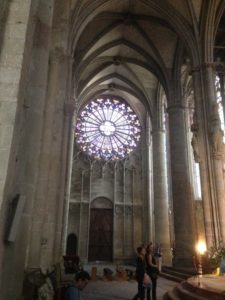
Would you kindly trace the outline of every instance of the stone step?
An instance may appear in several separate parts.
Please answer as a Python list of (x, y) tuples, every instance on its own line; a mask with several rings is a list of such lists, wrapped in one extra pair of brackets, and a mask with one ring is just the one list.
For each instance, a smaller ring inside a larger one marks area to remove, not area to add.
[(204, 283), (201, 283), (201, 279), (199, 279), (196, 275), (196, 284), (199, 284), (199, 286), (194, 285), (186, 281), (182, 283), (182, 288), (189, 291), (194, 294), (196, 294), (203, 297), (203, 299), (221, 300), (223, 300), (225, 299), (225, 295), (220, 293), (217, 291), (210, 290), (207, 286), (204, 286)]
[(162, 272), (158, 275), (169, 280), (174, 281), (179, 283), (183, 281), (184, 279), (178, 276), (176, 276), (172, 274)]
[(210, 300), (224, 300), (225, 298), (225, 293), (220, 291), (221, 290), (213, 290), (203, 282), (197, 277), (192, 277), (194, 278), (190, 278), (190, 280), (184, 281), (176, 286), (170, 291), (169, 291), (164, 295), (163, 300)]
[(196, 274), (196, 270), (195, 272), (194, 268), (181, 268), (169, 266), (167, 266), (166, 265), (162, 267), (163, 272), (170, 273), (176, 272), (177, 273), (184, 274), (188, 277), (195, 276)]
[(185, 280), (194, 275), (195, 275), (195, 273), (193, 269), (188, 269), (176, 268), (169, 266), (164, 266), (162, 267), (162, 271), (160, 274), (161, 277), (177, 282), (181, 282)]
[(167, 293), (163, 295), (163, 300), (180, 300), (180, 299), (177, 295), (175, 290), (174, 289), (170, 291), (165, 292)]

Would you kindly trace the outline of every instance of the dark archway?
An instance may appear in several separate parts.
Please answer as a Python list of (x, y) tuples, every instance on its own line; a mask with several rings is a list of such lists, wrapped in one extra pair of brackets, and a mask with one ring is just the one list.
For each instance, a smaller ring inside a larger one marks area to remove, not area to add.
[(105, 198), (101, 197), (96, 199), (92, 202), (91, 209), (90, 219), (89, 238), (89, 246), (88, 261), (112, 261), (113, 247), (113, 209), (112, 202)]
[(67, 238), (66, 253), (67, 256), (72, 256), (77, 255), (77, 237), (74, 233), (70, 233), (72, 234), (69, 234)]

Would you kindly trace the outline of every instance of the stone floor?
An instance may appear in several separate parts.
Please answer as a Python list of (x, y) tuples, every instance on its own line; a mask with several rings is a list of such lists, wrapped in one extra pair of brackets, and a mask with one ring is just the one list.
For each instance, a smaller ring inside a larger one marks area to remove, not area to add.
[[(112, 300), (116, 299), (125, 300), (131, 300), (137, 292), (137, 285), (136, 281), (108, 281), (99, 280), (95, 281), (91, 281), (88, 285), (82, 292), (83, 298), (86, 300)], [(166, 291), (173, 288), (177, 283), (168, 280), (160, 277), (158, 278), (157, 293), (157, 300), (161, 300)]]
[[(119, 281), (115, 279), (116, 267), (115, 265), (96, 265), (97, 269), (97, 281), (90, 281), (88, 285), (82, 292), (84, 300), (114, 300), (118, 299), (123, 300), (131, 300), (137, 292), (137, 283), (135, 280), (125, 281)], [(166, 291), (172, 289), (178, 283), (163, 278), (159, 276), (157, 284), (157, 300), (161, 300)], [(103, 275), (103, 270), (105, 267), (110, 268), (113, 272), (113, 281), (105, 281)], [(83, 268), (91, 274), (91, 269), (94, 265), (87, 265)], [(128, 266), (119, 266), (125, 268)], [(131, 268), (133, 267), (128, 267)]]

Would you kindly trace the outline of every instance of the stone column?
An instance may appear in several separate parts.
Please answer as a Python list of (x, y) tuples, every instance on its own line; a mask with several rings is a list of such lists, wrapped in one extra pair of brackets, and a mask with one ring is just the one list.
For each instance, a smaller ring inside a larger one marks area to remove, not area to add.
[(167, 171), (166, 154), (165, 134), (165, 130), (153, 126), (152, 136), (153, 146), (153, 175), (154, 197), (154, 209), (155, 231), (155, 242), (161, 244), (163, 249), (163, 264), (171, 264), (171, 251), (169, 227), (168, 197)]
[(192, 258), (194, 250), (194, 231), (193, 208), (193, 195), (188, 159), (187, 142), (185, 110), (183, 106), (178, 104), (168, 107), (169, 121), (170, 139), (171, 159), (171, 171), (172, 183), (173, 205), (174, 224), (175, 246), (175, 257), (174, 262), (175, 266), (181, 266), (183, 267), (192, 266)]
[(209, 247), (220, 242), (220, 240), (225, 241), (225, 227), (223, 213), (225, 210), (224, 194), (225, 190), (223, 178), (223, 142), (222, 144), (223, 133), (220, 127), (220, 121), (218, 113), (218, 105), (216, 100), (215, 85), (215, 72), (213, 64), (205, 64), (199, 68), (196, 68), (193, 73), (194, 88), (196, 101), (196, 109), (199, 126), (198, 134), (200, 151), (200, 168), (203, 190), (203, 203), (207, 246)]
[(210, 156), (210, 147), (208, 137), (208, 124), (207, 119), (208, 103), (205, 99), (204, 94), (205, 96), (202, 72), (201, 68), (193, 68), (192, 73), (195, 101), (196, 123), (196, 128), (194, 133), (194, 137), (195, 141), (193, 140), (192, 144), (196, 143), (195, 155), (199, 163), (200, 170), (201, 184), (203, 204), (204, 220), (205, 229), (206, 241), (208, 248), (214, 244), (214, 238), (218, 239), (217, 229), (217, 219), (215, 210), (215, 206), (213, 201), (214, 193), (213, 187), (212, 168), (211, 162), (209, 158)]
[(147, 243), (148, 243), (155, 240), (154, 219), (153, 212), (154, 208), (153, 185), (153, 163), (152, 154), (153, 152), (152, 147), (153, 147), (152, 143), (151, 126), (150, 121), (150, 117), (151, 116), (147, 115), (146, 122), (147, 126), (146, 127), (146, 144), (145, 149), (146, 149), (145, 153), (146, 159), (144, 162), (143, 166), (143, 170), (147, 173), (146, 192), (147, 203), (146, 204), (147, 210), (146, 225), (145, 223), (142, 230), (147, 231), (146, 234), (145, 238), (147, 239)]
[[(18, 143), (20, 132), (19, 125), (20, 127), (21, 117), (20, 119), (16, 117), (17, 113), (22, 111), (25, 89), (26, 87), (23, 81), (28, 73), (27, 62), (29, 58), (29, 53), (28, 48), (25, 42), (29, 41), (27, 37), (27, 32), (29, 27), (30, 13), (32, 16), (32, 6), (31, 1), (16, 0), (8, 1), (0, 1), (0, 45), (1, 49), (0, 54), (0, 134), (0, 167), (1, 171), (0, 176), (0, 210), (3, 202), (3, 194), (10, 166), (13, 162), (12, 170), (15, 166), (15, 159), (16, 151), (11, 151), (11, 147), (13, 142), (13, 135), (17, 136), (15, 143)], [(4, 12), (7, 18), (1, 18)], [(10, 183), (12, 182), (13, 174), (10, 177)], [(3, 248), (0, 246), (0, 255)], [(4, 219), (0, 217), (0, 223)], [(10, 154), (14, 156), (10, 158)]]
[(54, 263), (58, 261), (64, 250), (64, 239), (63, 234), (65, 234), (65, 219), (64, 219), (67, 207), (65, 196), (66, 191), (67, 173), (68, 168), (70, 168), (69, 164), (71, 147), (70, 141), (73, 127), (72, 121), (75, 104), (71, 98), (71, 89), (70, 85), (71, 79), (71, 69), (72, 61), (70, 57), (62, 50), (57, 58), (58, 64), (55, 84), (51, 88), (53, 92), (52, 96), (53, 96), (55, 102), (54, 109), (54, 117), (52, 125), (51, 148), (51, 155), (49, 169), (48, 192), (49, 209), (48, 213), (48, 217), (45, 222), (46, 230), (48, 233), (48, 238), (50, 242), (48, 248), (48, 253), (43, 253), (43, 257), (48, 256), (48, 263)]
[(221, 128), (221, 122), (219, 116), (218, 109), (218, 105), (216, 97), (215, 88), (215, 69), (213, 64), (208, 64), (203, 66), (205, 74), (205, 88), (206, 96), (209, 107), (210, 112), (208, 118), (208, 132), (211, 149), (210, 150), (212, 162), (214, 173), (214, 178), (213, 176), (215, 190), (214, 193), (214, 205), (216, 209), (216, 216), (218, 216), (218, 234), (217, 232), (218, 237), (217, 244), (221, 241), (225, 242), (225, 220), (224, 216), (225, 208), (225, 197), (224, 199), (225, 192), (225, 188), (223, 179), (223, 154), (224, 150), (223, 139), (223, 132)]
[[(71, 182), (72, 171), (73, 165), (73, 156), (74, 134), (74, 127), (76, 116), (76, 110), (74, 115), (73, 113), (75, 108), (75, 101), (74, 103), (70, 103), (66, 104), (65, 109), (65, 125), (66, 133), (68, 130), (68, 138), (66, 134), (65, 136), (64, 145), (64, 154), (66, 166), (65, 167), (66, 180), (65, 181), (65, 192), (64, 201), (63, 215), (62, 234), (62, 253), (65, 254), (66, 252), (67, 233), (68, 229), (70, 203), (69, 202), (70, 198)], [(63, 193), (63, 188), (62, 191)]]
[[(42, 128), (44, 119), (44, 112), (48, 72), (49, 50), (51, 31), (54, 0), (42, 1), (13, 1), (9, 3), (8, 23), (5, 27), (5, 39), (3, 43), (3, 47), (4, 51), (1, 51), (1, 57), (11, 64), (10, 68), (6, 67), (0, 71), (1, 77), (5, 82), (4, 87), (8, 89), (6, 93), (10, 97), (14, 98), (7, 105), (10, 110), (10, 121), (8, 129), (13, 129), (6, 138), (11, 148), (7, 151), (7, 155), (11, 155), (7, 173), (8, 181), (6, 195), (8, 201), (15, 192), (25, 196), (26, 200), (18, 231), (17, 240), (10, 247), (6, 246), (3, 258), (2, 271), (3, 269), (4, 279), (0, 280), (2, 287), (0, 293), (2, 299), (16, 299), (21, 294), (24, 272), (28, 264), (29, 251), (34, 245), (30, 246), (29, 242), (32, 234), (36, 234), (31, 229), (32, 218), (35, 213), (34, 209), (36, 186), (38, 175)], [(12, 83), (8, 80), (12, 75)], [(35, 243), (40, 244), (40, 240), (36, 240)], [(33, 255), (39, 255), (36, 251)]]
[(52, 214), (54, 218), (54, 232), (53, 255), (54, 262), (57, 262), (64, 251), (64, 246), (63, 241), (65, 241), (63, 234), (65, 233), (64, 229), (65, 219), (64, 219), (66, 211), (65, 210), (67, 206), (66, 191), (66, 184), (68, 180), (68, 176), (71, 160), (71, 144), (73, 141), (73, 117), (75, 106), (72, 96), (71, 83), (71, 71), (72, 61), (70, 56), (64, 55), (59, 76), (60, 91), (57, 100), (58, 104), (55, 111), (55, 123), (54, 132), (59, 136), (58, 140), (53, 138), (52, 153), (55, 152), (55, 157), (52, 158), (52, 164), (55, 165), (55, 160), (59, 160), (59, 165), (57, 169), (58, 174), (52, 170), (53, 173), (56, 178), (52, 180), (52, 195), (53, 207)]

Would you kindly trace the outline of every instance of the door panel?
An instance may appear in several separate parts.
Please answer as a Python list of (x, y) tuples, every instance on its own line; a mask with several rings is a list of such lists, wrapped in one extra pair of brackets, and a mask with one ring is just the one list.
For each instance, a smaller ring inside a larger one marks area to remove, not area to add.
[(112, 246), (113, 234), (113, 209), (100, 209), (92, 208), (91, 211), (90, 221), (89, 238), (89, 261), (97, 261), (95, 260), (104, 261), (112, 261), (112, 250), (113, 244)]

